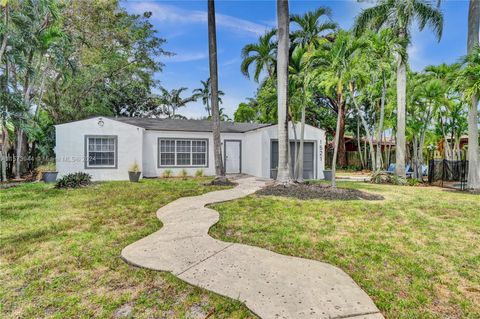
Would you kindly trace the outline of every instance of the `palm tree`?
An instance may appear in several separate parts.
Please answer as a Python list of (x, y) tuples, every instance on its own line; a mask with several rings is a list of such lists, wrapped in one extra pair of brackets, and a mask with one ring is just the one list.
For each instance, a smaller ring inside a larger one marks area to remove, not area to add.
[(213, 125), (213, 133), (214, 155), (216, 180), (225, 180), (225, 172), (222, 158), (220, 132), (220, 114), (219, 109), (218, 86), (217, 54), (216, 36), (215, 7), (214, 0), (208, 0), (208, 31), (209, 53), (209, 61), (211, 85), (211, 102)]
[[(471, 99), (471, 106), (469, 110), (468, 121), (468, 159), (469, 163), (467, 188), (476, 190), (480, 190), (480, 168), (478, 132), (478, 100), (480, 95), (478, 91), (477, 94), (472, 94)], [(475, 46), (479, 44), (480, 13), (480, 0), (470, 0), (468, 19), (468, 38), (467, 49), (470, 54), (474, 51)]]
[(180, 107), (185, 107), (188, 103), (196, 101), (197, 97), (198, 96), (194, 95), (184, 98), (180, 97), (182, 93), (188, 89), (186, 87), (182, 87), (178, 89), (173, 89), (170, 91), (162, 87), (161, 89), (160, 103), (164, 108), (161, 113), (166, 114), (170, 118), (178, 118), (183, 117), (175, 113)]
[(295, 45), (300, 45), (307, 48), (310, 45), (318, 45), (321, 38), (324, 38), (320, 35), (326, 31), (332, 32), (336, 30), (337, 24), (331, 21), (321, 23), (320, 21), (322, 17), (330, 18), (331, 14), (330, 8), (326, 7), (320, 7), (313, 11), (308, 12), (303, 15), (291, 15), (290, 21), (296, 24), (299, 28), (299, 29), (291, 33), (292, 41)]
[(276, 179), (278, 183), (285, 184), (290, 182), (289, 166), (288, 161), (288, 148), (289, 144), (287, 115), (288, 109), (288, 82), (289, 48), (289, 13), (288, 0), (277, 0), (278, 47), (277, 54), (277, 103), (278, 125), (278, 153), (279, 155), (277, 176)]
[[(466, 99), (476, 106), (470, 106), (468, 116), (468, 133), (469, 137), (468, 150), (469, 169), (468, 173), (467, 188), (474, 190), (480, 190), (480, 174), (478, 166), (479, 165), (478, 158), (478, 133), (477, 120), (478, 116), (477, 114), (478, 96), (480, 96), (480, 46), (476, 45), (470, 52), (470, 54), (463, 58), (463, 67), (460, 72), (458, 80), (460, 83), (460, 87), (463, 88)], [(472, 125), (472, 112), (475, 116), (475, 125)], [(471, 139), (475, 141), (476, 145), (471, 145)], [(472, 136), (473, 133), (477, 134), (476, 136)]]
[[(209, 77), (206, 81), (200, 81), (203, 87), (195, 89), (193, 91), (196, 95), (202, 99), (202, 102), (205, 106), (208, 116), (208, 118), (211, 118), (211, 110), (210, 106), (211, 92), (211, 82)], [(218, 92), (218, 98), (219, 104), (222, 104), (222, 101), (221, 96), (225, 95), (224, 94), (224, 92), (220, 90)]]
[(380, 112), (380, 116), (377, 129), (377, 147), (375, 156), (376, 160), (375, 166), (377, 170), (380, 170), (382, 165), (381, 142), (384, 127), (386, 98), (387, 92), (387, 81), (393, 68), (392, 63), (395, 54), (402, 56), (406, 55), (404, 49), (405, 45), (400, 42), (391, 29), (385, 29), (377, 34), (371, 34), (368, 38), (369, 43), (368, 54), (373, 67), (370, 70), (378, 70), (378, 77), (381, 83)]
[[(290, 63), (289, 71), (293, 81), (300, 91), (301, 105), (301, 112), (300, 145), (295, 147), (296, 152), (294, 164), (294, 178), (299, 182), (303, 182), (303, 158), (305, 122), (306, 105), (307, 101), (305, 97), (306, 93), (305, 85), (306, 54), (309, 46), (317, 47), (323, 38), (322, 34), (326, 31), (333, 31), (337, 28), (337, 24), (331, 21), (320, 23), (321, 18), (325, 16), (329, 18), (331, 13), (331, 9), (324, 7), (320, 7), (314, 11), (305, 13), (304, 15), (290, 15), (290, 21), (297, 25), (299, 29), (291, 33), (292, 42), (295, 46), (292, 52)], [(294, 134), (296, 134), (294, 125)]]
[[(293, 92), (298, 91), (299, 94), (293, 94), (299, 97), (299, 103), (301, 115), (300, 116), (300, 142), (297, 146), (297, 137), (295, 136), (295, 149), (296, 152), (295, 157), (293, 178), (298, 182), (303, 182), (303, 158), (305, 127), (305, 118), (307, 98), (306, 97), (306, 70), (308, 66), (307, 63), (307, 49), (301, 45), (298, 45), (293, 51), (290, 60), (289, 71), (290, 81), (290, 85), (293, 86)], [(293, 110), (292, 101), (290, 101), (290, 110)], [(296, 130), (295, 125), (293, 125), (294, 133), (296, 136)], [(292, 124), (295, 120), (295, 116), (291, 116), (292, 120)]]
[(343, 113), (342, 109), (345, 103), (348, 86), (352, 76), (351, 71), (355, 70), (354, 61), (359, 49), (364, 46), (364, 42), (357, 39), (348, 32), (340, 30), (335, 36), (335, 41), (331, 43), (327, 43), (321, 47), (313, 51), (309, 57), (309, 63), (313, 70), (309, 75), (319, 81), (319, 86), (326, 91), (335, 91), (335, 95), (337, 100), (338, 110), (334, 147), (334, 152), (332, 162), (332, 187), (336, 187), (336, 177), (335, 179), (337, 157), (340, 139), (339, 138), (340, 134), (341, 118)]
[(253, 64), (254, 68), (253, 78), (257, 83), (262, 72), (266, 72), (271, 79), (275, 72), (277, 44), (274, 39), (278, 31), (274, 29), (267, 32), (262, 36), (259, 37), (258, 43), (247, 44), (243, 48), (241, 53), (243, 60), (241, 66), (241, 71), (248, 79), (250, 76), (250, 68)]
[[(416, 21), (421, 31), (428, 25), (434, 31), (439, 41), (441, 37), (443, 28), (443, 16), (440, 10), (425, 0), (377, 0), (377, 6), (363, 10), (356, 19), (353, 29), (357, 35), (367, 29), (373, 29), (377, 31), (383, 28), (391, 28), (400, 41), (406, 45), (410, 42), (411, 36), (411, 27)], [(408, 59), (397, 54), (397, 119), (396, 156), (396, 175), (406, 177), (405, 167), (406, 141), (405, 135), (406, 121), (406, 74)]]

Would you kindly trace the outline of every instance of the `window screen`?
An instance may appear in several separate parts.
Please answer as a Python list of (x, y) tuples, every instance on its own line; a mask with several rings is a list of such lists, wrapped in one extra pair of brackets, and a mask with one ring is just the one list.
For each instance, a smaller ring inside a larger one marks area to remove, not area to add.
[(116, 158), (117, 138), (113, 136), (96, 136), (94, 137), (87, 137), (86, 140), (87, 143), (86, 148), (87, 152), (86, 156), (87, 160), (87, 167), (116, 167)]
[(159, 139), (159, 167), (180, 166), (184, 167), (193, 166), (207, 166), (207, 140), (181, 139)]

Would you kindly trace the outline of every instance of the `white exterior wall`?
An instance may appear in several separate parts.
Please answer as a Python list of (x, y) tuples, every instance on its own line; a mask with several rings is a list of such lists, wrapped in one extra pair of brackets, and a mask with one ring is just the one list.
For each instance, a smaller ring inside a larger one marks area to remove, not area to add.
[[(100, 127), (98, 124), (100, 117), (90, 119), (58, 125), (56, 127), (56, 144), (55, 148), (56, 158), (56, 166), (60, 177), (66, 174), (82, 171), (91, 175), (94, 180), (128, 180), (128, 168), (136, 161), (141, 168), (142, 164), (142, 149), (144, 129), (131, 125), (108, 119), (109, 118), (102, 118), (104, 125)], [(117, 168), (85, 168), (85, 135), (113, 135), (117, 136)]]
[[(248, 151), (248, 155), (245, 161), (245, 168), (244, 173), (265, 178), (270, 178), (270, 168), (271, 140), (278, 140), (278, 135), (277, 126), (275, 125), (245, 133), (245, 139), (248, 145), (246, 147)], [(318, 179), (324, 179), (323, 172), (325, 165), (325, 156), (324, 151), (326, 135), (324, 130), (316, 128), (307, 124), (305, 127), (305, 141), (314, 142), (315, 152), (314, 175)], [(294, 140), (293, 128), (289, 123), (289, 139)], [(297, 125), (296, 129), (297, 133), (297, 138), (300, 139), (300, 125)]]
[[(210, 132), (197, 132), (175, 131), (159, 131), (147, 130), (144, 135), (143, 156), (143, 175), (146, 177), (159, 177), (167, 169), (171, 170), (174, 176), (179, 174), (180, 171), (184, 169), (188, 172), (188, 175), (194, 175), (197, 170), (203, 170), (204, 175), (211, 176), (215, 175), (215, 170), (213, 146), (213, 134)], [(208, 139), (208, 158), (206, 167), (158, 167), (158, 138), (203, 139)], [(222, 151), (222, 156), (224, 156), (224, 146), (223, 142), (225, 139), (242, 140), (242, 165), (243, 163), (243, 157), (245, 156), (244, 145), (244, 134), (240, 133), (221, 133)]]
[[(208, 139), (208, 158), (206, 167), (185, 167), (189, 175), (194, 175), (197, 170), (202, 169), (205, 175), (215, 175), (213, 144), (213, 136), (211, 132), (161, 131), (145, 130), (139, 127), (102, 117), (104, 123), (102, 127), (98, 125), (99, 117), (90, 119), (63, 124), (56, 126), (56, 163), (59, 177), (69, 173), (81, 171), (91, 174), (94, 180), (128, 180), (128, 168), (136, 161), (140, 166), (144, 177), (160, 177), (164, 170), (169, 169), (177, 176), (183, 167), (158, 168), (158, 138)], [(270, 168), (271, 140), (277, 140), (277, 126), (274, 125), (244, 133), (221, 133), (222, 149), (222, 157), (225, 153), (224, 140), (241, 140), (241, 173), (270, 179)], [(85, 139), (86, 135), (117, 135), (117, 168), (85, 168)], [(306, 124), (305, 131), (305, 141), (315, 141), (315, 153), (314, 176), (319, 179), (323, 179), (323, 171), (325, 164), (324, 152), (325, 140), (325, 131)], [(293, 140), (293, 129), (289, 124), (289, 139)], [(297, 135), (301, 129), (297, 125)]]

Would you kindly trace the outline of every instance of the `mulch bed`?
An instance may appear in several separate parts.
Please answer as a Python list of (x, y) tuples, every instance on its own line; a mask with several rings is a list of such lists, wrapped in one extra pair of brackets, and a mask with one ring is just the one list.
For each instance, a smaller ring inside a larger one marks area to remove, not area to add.
[(304, 200), (313, 199), (336, 200), (382, 200), (385, 198), (380, 195), (368, 193), (353, 189), (337, 188), (333, 188), (330, 186), (319, 184), (292, 184), (287, 186), (279, 185), (268, 186), (256, 192), (256, 194), (263, 195), (269, 195), (287, 197), (291, 197)]

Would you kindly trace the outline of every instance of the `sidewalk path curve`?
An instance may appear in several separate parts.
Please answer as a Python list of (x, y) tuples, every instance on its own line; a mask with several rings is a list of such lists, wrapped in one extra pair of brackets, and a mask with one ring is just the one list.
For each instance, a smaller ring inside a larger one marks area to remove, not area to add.
[(252, 312), (265, 319), (282, 318), (379, 319), (383, 317), (368, 295), (342, 270), (326, 263), (278, 254), (262, 248), (220, 241), (209, 236), (208, 229), (219, 220), (219, 213), (204, 206), (208, 204), (236, 199), (249, 195), (265, 186), (265, 182), (251, 177), (237, 179), (238, 186), (232, 189), (211, 192), (199, 196), (180, 198), (164, 206), (157, 211), (157, 216), (163, 223), (163, 227), (158, 231), (124, 248), (121, 254), (123, 259), (136, 266), (162, 271), (169, 271), (179, 278), (191, 284), (243, 302)]

